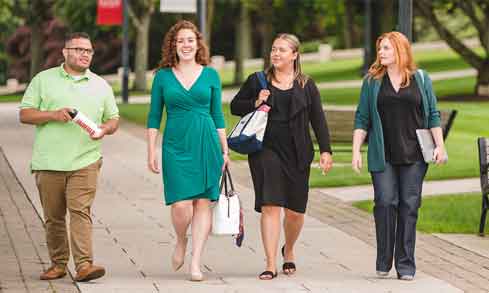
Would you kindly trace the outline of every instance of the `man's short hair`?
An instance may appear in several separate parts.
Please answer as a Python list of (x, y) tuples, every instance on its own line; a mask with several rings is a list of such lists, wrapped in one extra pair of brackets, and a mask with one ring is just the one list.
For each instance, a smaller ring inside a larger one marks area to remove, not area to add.
[(72, 40), (81, 38), (86, 39), (90, 41), (90, 37), (87, 33), (83, 32), (74, 32), (66, 35), (65, 40), (65, 44), (66, 44)]

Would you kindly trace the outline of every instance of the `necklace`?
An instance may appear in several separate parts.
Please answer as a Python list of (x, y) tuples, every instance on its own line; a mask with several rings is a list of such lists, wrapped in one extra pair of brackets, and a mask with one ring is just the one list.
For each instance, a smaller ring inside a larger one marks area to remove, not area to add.
[(285, 80), (281, 80), (277, 78), (274, 79), (276, 80), (278, 85), (280, 85), (279, 88), (282, 89), (288, 89), (292, 87), (293, 85), (294, 80), (295, 80), (293, 76), (292, 77), (288, 76)]

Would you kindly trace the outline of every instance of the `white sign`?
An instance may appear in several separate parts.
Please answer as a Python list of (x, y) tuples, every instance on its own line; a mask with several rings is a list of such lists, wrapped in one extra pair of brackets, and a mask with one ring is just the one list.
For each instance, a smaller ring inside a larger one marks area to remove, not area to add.
[(197, 0), (160, 0), (160, 12), (175, 13), (196, 13), (197, 11)]

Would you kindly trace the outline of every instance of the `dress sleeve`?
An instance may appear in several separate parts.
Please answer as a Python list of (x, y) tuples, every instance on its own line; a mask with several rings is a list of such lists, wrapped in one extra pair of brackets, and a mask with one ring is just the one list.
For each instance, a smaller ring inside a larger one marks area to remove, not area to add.
[(425, 91), (428, 96), (429, 114), (428, 124), (428, 128), (440, 127), (441, 123), (440, 113), (437, 108), (437, 99), (432, 86), (432, 81), (427, 72), (424, 72), (424, 85), (426, 90)]
[(164, 105), (163, 84), (161, 78), (162, 72), (160, 69), (155, 75), (152, 85), (151, 94), (151, 100), (150, 107), (147, 120), (147, 128), (153, 128), (158, 129), (160, 128)]
[(365, 77), (362, 84), (359, 102), (355, 114), (354, 129), (362, 129), (368, 132), (370, 123), (369, 100), (369, 77)]
[(221, 82), (218, 73), (212, 69), (211, 91), (210, 112), (212, 118), (214, 122), (216, 128), (219, 129), (225, 128), (225, 122), (223, 113), (222, 108), (222, 93)]
[(255, 102), (257, 98), (258, 89), (257, 85), (258, 81), (256, 75), (257, 74), (251, 74), (247, 79), (240, 89), (231, 102), (230, 108), (233, 115), (244, 116), (249, 113), (255, 110)]
[(320, 151), (321, 153), (326, 152), (332, 153), (330, 142), (329, 130), (323, 109), (320, 94), (313, 80), (309, 79), (307, 83), (309, 89), (311, 101), (310, 116), (310, 122), (319, 145)]

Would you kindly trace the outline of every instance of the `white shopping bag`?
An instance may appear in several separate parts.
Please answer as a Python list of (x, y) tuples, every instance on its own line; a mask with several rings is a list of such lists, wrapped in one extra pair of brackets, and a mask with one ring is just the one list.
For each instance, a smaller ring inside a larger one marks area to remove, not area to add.
[(212, 234), (217, 235), (235, 235), (239, 233), (240, 217), (240, 204), (238, 196), (234, 189), (234, 188), (229, 170), (226, 168), (222, 176), (220, 187), (220, 196), (213, 208)]

